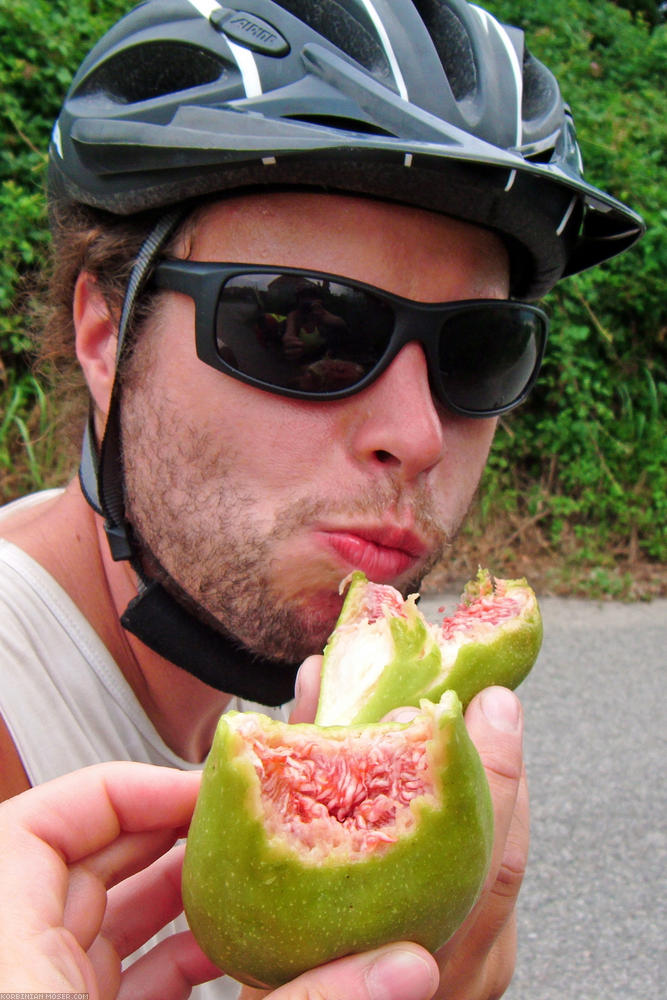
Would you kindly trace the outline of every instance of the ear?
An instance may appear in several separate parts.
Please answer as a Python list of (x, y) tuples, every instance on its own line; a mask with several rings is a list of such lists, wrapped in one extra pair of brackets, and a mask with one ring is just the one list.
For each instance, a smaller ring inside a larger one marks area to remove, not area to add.
[(98, 414), (104, 423), (108, 409), (115, 373), (117, 334), (117, 325), (95, 279), (90, 273), (83, 271), (78, 276), (75, 287), (73, 303), (73, 314), (76, 343), (76, 352)]

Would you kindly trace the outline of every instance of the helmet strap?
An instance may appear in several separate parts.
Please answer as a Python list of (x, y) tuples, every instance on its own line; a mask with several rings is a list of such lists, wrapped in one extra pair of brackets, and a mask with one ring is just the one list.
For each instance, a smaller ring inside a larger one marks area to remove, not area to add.
[(130, 603), (121, 617), (121, 625), (152, 650), (215, 689), (264, 705), (278, 706), (294, 698), (295, 681), (298, 665), (255, 656), (231, 637), (217, 631), (197, 619), (181, 605), (156, 580), (143, 580), (140, 585), (139, 593)]
[(85, 428), (79, 474), (83, 495), (94, 510), (104, 518), (104, 525), (113, 560), (129, 560), (139, 579), (137, 596), (131, 601), (120, 619), (122, 626), (155, 652), (215, 689), (264, 705), (278, 706), (293, 698), (298, 665), (256, 656), (231, 637), (220, 632), (197, 618), (168, 593), (160, 583), (147, 577), (141, 564), (140, 553), (130, 525), (125, 516), (123, 474), (120, 436), (120, 383), (118, 369), (137, 298), (145, 284), (156, 256), (185, 214), (181, 208), (164, 216), (149, 235), (138, 254), (130, 277), (119, 324), (115, 375), (106, 426), (99, 452), (96, 447), (92, 413)]

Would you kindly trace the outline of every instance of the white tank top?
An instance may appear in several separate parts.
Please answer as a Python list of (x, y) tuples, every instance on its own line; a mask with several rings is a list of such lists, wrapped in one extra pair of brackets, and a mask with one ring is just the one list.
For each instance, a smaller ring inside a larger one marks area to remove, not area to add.
[[(0, 538), (0, 715), (4, 718), (32, 786), (90, 764), (114, 760), (130, 760), (186, 769), (202, 766), (183, 760), (167, 746), (145, 713), (124, 676), (95, 631), (63, 589), (44, 568), (14, 544)], [(197, 1000), (227, 1000), (238, 995), (238, 984), (225, 978), (192, 990)], [(240, 710), (258, 710), (277, 718), (286, 718), (288, 708), (269, 709), (236, 699), (228, 707)], [(44, 494), (18, 502), (25, 505), (47, 498)], [(8, 509), (0, 509), (0, 519)]]

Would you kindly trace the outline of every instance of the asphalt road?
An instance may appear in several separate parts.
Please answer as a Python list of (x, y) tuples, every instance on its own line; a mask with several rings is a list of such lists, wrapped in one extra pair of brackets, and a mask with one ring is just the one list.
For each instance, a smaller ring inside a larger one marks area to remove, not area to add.
[[(519, 953), (516, 974), (504, 1000), (662, 1000), (667, 997), (667, 800), (665, 783), (667, 732), (667, 600), (632, 605), (551, 598), (541, 600), (545, 634), (539, 660), (520, 690), (526, 717), (526, 756), (531, 794), (532, 824), (531, 857), (519, 904)], [(450, 610), (455, 602), (449, 597), (423, 597), (419, 607), (433, 621), (443, 600)]]

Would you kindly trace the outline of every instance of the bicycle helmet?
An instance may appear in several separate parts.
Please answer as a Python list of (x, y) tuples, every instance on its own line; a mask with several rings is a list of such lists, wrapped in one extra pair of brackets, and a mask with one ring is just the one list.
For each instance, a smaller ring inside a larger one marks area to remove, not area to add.
[[(292, 186), (373, 196), (436, 211), (495, 230), (505, 242), (511, 259), (511, 294), (536, 299), (562, 278), (609, 258), (634, 244), (644, 229), (638, 214), (584, 181), (572, 118), (551, 72), (525, 50), (523, 33), (464, 0), (243, 0), (242, 7), (209, 0), (146, 0), (123, 18), (93, 49), (76, 74), (53, 132), (49, 163), (49, 194), (52, 207), (75, 202), (123, 217), (144, 212), (161, 215), (136, 260), (119, 323), (118, 358), (135, 304), (157, 253), (195, 199), (247, 188)], [(125, 517), (117, 379), (99, 453), (89, 424), (79, 474), (84, 495), (104, 518), (113, 558), (131, 560), (140, 578), (139, 593), (121, 618), (122, 624), (154, 650), (216, 688), (267, 704), (279, 704), (292, 697), (296, 665), (262, 660), (241, 647), (236, 640), (193, 616), (157, 582), (144, 576), (139, 552)]]
[(584, 181), (572, 117), (549, 70), (525, 49), (523, 31), (503, 25), (479, 7), (461, 0), (247, 0), (225, 6), (214, 0), (148, 0), (129, 13), (96, 45), (77, 72), (53, 132), (50, 157), (51, 194), (124, 215), (212, 193), (258, 185), (312, 185), (395, 200), (441, 212), (494, 229), (506, 240), (512, 261), (512, 295), (539, 298), (562, 277), (598, 263), (626, 249), (642, 234), (642, 220), (630, 209)]

